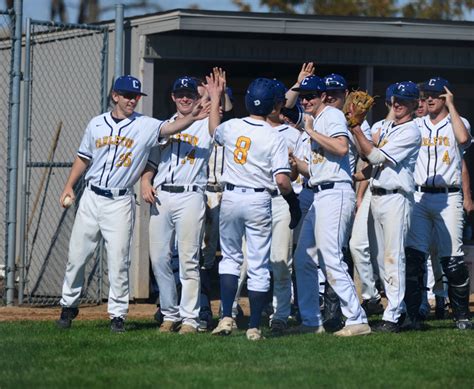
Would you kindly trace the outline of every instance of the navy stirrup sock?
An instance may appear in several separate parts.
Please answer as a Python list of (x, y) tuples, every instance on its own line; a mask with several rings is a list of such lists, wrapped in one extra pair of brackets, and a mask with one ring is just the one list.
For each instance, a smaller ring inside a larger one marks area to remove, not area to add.
[(261, 318), (264, 307), (268, 302), (268, 292), (264, 292), (250, 291), (249, 289), (248, 294), (250, 306), (250, 312), (251, 310), (250, 317), (249, 328), (259, 328), (261, 322)]
[(229, 274), (220, 274), (220, 287), (223, 317), (232, 317), (232, 308), (235, 297), (237, 292), (238, 284), (238, 276), (233, 275)]

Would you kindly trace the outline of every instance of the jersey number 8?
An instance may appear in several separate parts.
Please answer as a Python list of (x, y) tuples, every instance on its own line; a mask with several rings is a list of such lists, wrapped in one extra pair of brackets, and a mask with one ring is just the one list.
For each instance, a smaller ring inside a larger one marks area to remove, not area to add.
[(236, 148), (234, 152), (234, 162), (242, 165), (246, 163), (247, 159), (248, 150), (249, 150), (251, 143), (251, 139), (247, 137), (243, 136), (241, 136), (237, 139), (236, 144)]

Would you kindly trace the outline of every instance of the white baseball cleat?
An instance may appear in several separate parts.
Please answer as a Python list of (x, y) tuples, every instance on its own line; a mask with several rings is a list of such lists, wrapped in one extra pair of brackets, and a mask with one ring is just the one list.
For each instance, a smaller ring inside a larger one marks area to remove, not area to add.
[(266, 339), (262, 336), (261, 331), (261, 330), (257, 328), (249, 328), (246, 332), (246, 336), (248, 340), (255, 341)]
[(216, 328), (212, 331), (212, 335), (230, 335), (232, 331), (234, 324), (234, 319), (230, 317), (223, 317), (219, 322)]
[(343, 329), (342, 329), (334, 333), (335, 336), (346, 337), (362, 335), (367, 335), (371, 333), (371, 329), (369, 325), (365, 323), (361, 324), (346, 325)]

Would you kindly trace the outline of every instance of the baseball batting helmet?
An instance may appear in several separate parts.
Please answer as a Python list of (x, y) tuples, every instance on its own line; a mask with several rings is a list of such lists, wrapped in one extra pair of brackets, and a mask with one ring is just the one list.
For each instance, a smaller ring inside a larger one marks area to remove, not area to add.
[(274, 79), (273, 82), (274, 82), (274, 86), (275, 100), (277, 103), (284, 102), (286, 101), (286, 93), (287, 89), (283, 83), (278, 80)]
[(346, 90), (347, 88), (347, 83), (344, 77), (338, 74), (333, 73), (324, 77), (323, 80), (324, 81), (326, 86), (326, 90)]
[(393, 96), (398, 99), (405, 100), (418, 100), (419, 98), (419, 90), (417, 86), (414, 82), (410, 81), (405, 81), (397, 83), (393, 91)]
[(318, 92), (320, 93), (326, 91), (326, 84), (320, 77), (313, 75), (305, 77), (299, 86), (301, 87), (293, 88), (291, 90), (296, 91), (302, 93), (311, 93)]
[(420, 89), (424, 92), (431, 92), (442, 93), (440, 94), (446, 93), (444, 87), (450, 88), (450, 84), (447, 80), (440, 77), (434, 77), (423, 83)]
[(245, 97), (245, 103), (247, 111), (251, 114), (261, 116), (265, 116), (271, 113), (275, 105), (275, 94), (274, 81), (270, 79), (264, 78), (257, 78), (250, 84), (247, 90)]

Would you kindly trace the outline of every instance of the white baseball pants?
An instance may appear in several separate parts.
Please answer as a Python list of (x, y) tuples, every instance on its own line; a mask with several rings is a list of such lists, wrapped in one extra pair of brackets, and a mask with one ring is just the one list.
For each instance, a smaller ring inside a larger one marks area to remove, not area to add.
[[(180, 321), (197, 328), (200, 306), (199, 302), (200, 292), (199, 258), (201, 242), (201, 235), (205, 211), (204, 194), (200, 192), (171, 193), (159, 190), (155, 204), (152, 205), (149, 229), (150, 249), (150, 256), (154, 274), (160, 291), (160, 308), (164, 316), (164, 320), (176, 322)], [(179, 306), (175, 281), (171, 262), (174, 243), (173, 235), (176, 234), (176, 241), (179, 257), (179, 273), (182, 287), (181, 300)]]
[(371, 259), (372, 257), (376, 258), (376, 248), (372, 218), (369, 218), (370, 203), (372, 194), (368, 188), (364, 194), (362, 202), (356, 213), (352, 229), (352, 232), (349, 244), (350, 250), (354, 264), (359, 276), (361, 287), (361, 296), (363, 300), (380, 300), (380, 295), (375, 285), (375, 280), (373, 267)]
[(244, 258), (242, 247), (242, 239), (245, 234), (247, 249), (247, 286), (248, 290), (260, 292), (267, 292), (270, 287), (269, 263), (270, 255), (272, 222), (271, 209), (271, 195), (267, 192), (239, 191), (237, 187), (234, 191), (224, 191), (221, 204), (220, 225), (220, 235), (221, 251), (223, 257), (219, 265), (219, 274), (231, 274), (239, 277)]
[(292, 287), (291, 283), (292, 265), (292, 232), (289, 227), (291, 217), (288, 202), (280, 195), (272, 198), (272, 236), (271, 245), (270, 264), (273, 274), (273, 306), (274, 312), (272, 320), (281, 320), (286, 322), (291, 312), (291, 307)]
[(125, 318), (128, 312), (129, 302), (129, 281), (130, 247), (134, 224), (135, 214), (135, 200), (133, 195), (128, 195), (112, 198), (97, 195), (89, 189), (85, 187), (78, 209), (73, 227), (69, 244), (69, 256), (62, 290), (61, 307), (78, 307), (81, 293), (84, 282), (86, 264), (90, 260), (94, 253), (101, 236), (104, 238), (107, 257), (109, 284), (108, 312), (111, 318), (118, 317)]
[(378, 254), (377, 258), (380, 270), (380, 273), (383, 278), (385, 291), (388, 303), (383, 315), (383, 320), (396, 323), (404, 309), (405, 282), (406, 272), (405, 245), (407, 233), (409, 228), (413, 202), (413, 196), (408, 194), (394, 193), (396, 194), (378, 195), (372, 195), (370, 210), (374, 221), (375, 233), (378, 250)]

